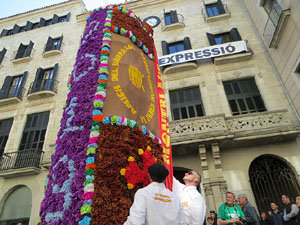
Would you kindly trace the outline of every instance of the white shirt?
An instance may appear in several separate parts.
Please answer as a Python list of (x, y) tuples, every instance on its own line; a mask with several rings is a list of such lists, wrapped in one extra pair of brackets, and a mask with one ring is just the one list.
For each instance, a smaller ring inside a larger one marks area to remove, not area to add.
[(176, 179), (173, 176), (173, 191), (179, 198), (182, 205), (186, 220), (187, 220), (188, 224), (189, 225), (203, 225), (205, 219), (206, 209), (206, 205), (204, 200), (201, 194), (197, 191), (196, 186), (187, 186), (181, 183)]
[(174, 193), (167, 189), (163, 183), (153, 182), (146, 187), (139, 189), (135, 194), (134, 200), (133, 204), (130, 209), (130, 213), (124, 225), (186, 225), (186, 223), (182, 208), (180, 202), (178, 198)]

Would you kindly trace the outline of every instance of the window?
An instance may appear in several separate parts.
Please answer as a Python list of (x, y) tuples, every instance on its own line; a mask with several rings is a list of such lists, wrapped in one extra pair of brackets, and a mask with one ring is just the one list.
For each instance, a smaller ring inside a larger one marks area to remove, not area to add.
[(174, 53), (190, 49), (192, 49), (192, 48), (189, 37), (185, 37), (183, 41), (181, 41), (173, 43), (167, 43), (166, 41), (162, 41), (162, 47), (163, 55), (173, 54)]
[(217, 2), (213, 4), (209, 4), (205, 5), (206, 10), (208, 17), (217, 16), (221, 14), (224, 14), (225, 12), (224, 6), (223, 5), (221, 1), (222, 0), (218, 0)]
[(15, 59), (17, 59), (25, 57), (29, 57), (31, 53), (34, 43), (31, 40), (30, 43), (28, 45), (24, 45), (21, 43), (18, 49)]
[(234, 28), (229, 31), (231, 32), (222, 33), (218, 34), (214, 34), (206, 33), (209, 41), (210, 45), (215, 45), (222, 44), (235, 41), (239, 41), (242, 40), (242, 39), (237, 29), (238, 28)]
[(203, 103), (202, 103), (200, 91), (198, 87), (197, 87), (192, 88), (175, 90), (169, 92), (170, 96), (171, 108), (172, 116), (173, 120), (177, 120), (190, 118), (204, 116), (204, 114)]
[(282, 10), (281, 6), (279, 5), (277, 0), (264, 0), (264, 2), (263, 6), (265, 10), (269, 16), (269, 17), (273, 23), (275, 27), (277, 26)]
[(300, 61), (295, 71), (296, 74), (297, 72), (300, 76)]
[(23, 75), (13, 76), (6, 76), (4, 82), (0, 91), (0, 99), (4, 99), (8, 98), (17, 97), (21, 99), (23, 93), (24, 87), (26, 80), (28, 71), (27, 73), (27, 71), (22, 74)]
[(33, 23), (32, 28), (33, 29), (37, 29), (39, 27), (39, 23)]
[(52, 25), (52, 19), (48, 19), (50, 20), (46, 20), (45, 25), (46, 26)]
[(227, 97), (232, 113), (232, 115), (238, 115), (252, 113), (257, 112), (261, 112), (266, 111), (266, 109), (263, 100), (257, 87), (254, 78), (250, 78), (252, 79), (248, 79), (233, 81), (229, 81), (223, 82), (224, 87)]
[(8, 138), (9, 134), (13, 121), (12, 117), (11, 119), (7, 119), (3, 120), (0, 121), (0, 162), (2, 158), (2, 154), (4, 153), (4, 151)]
[(56, 50), (60, 50), (62, 42), (63, 36), (62, 36), (58, 38), (54, 38), (54, 39), (50, 37), (49, 36), (46, 44), (45, 52), (47, 51)]
[(3, 48), (1, 52), (0, 53), (0, 65), (1, 65), (7, 51), (6, 48)]
[(34, 82), (31, 85), (29, 92), (29, 94), (32, 93), (45, 90), (49, 90), (57, 92), (56, 91), (56, 77), (58, 69), (58, 62), (54, 67), (45, 69), (39, 68), (37, 70)]
[(59, 17), (59, 22), (64, 22), (68, 21), (68, 16), (67, 15), (65, 16)]
[(49, 112), (43, 112), (41, 113), (40, 113), (28, 115), (21, 141), (19, 148), (19, 151), (28, 150), (42, 150), (45, 139), (45, 136), (47, 128), (49, 117)]
[(178, 18), (177, 13), (176, 11), (169, 11), (171, 12), (167, 13), (164, 14), (165, 22), (166, 25), (172, 24), (178, 22)]

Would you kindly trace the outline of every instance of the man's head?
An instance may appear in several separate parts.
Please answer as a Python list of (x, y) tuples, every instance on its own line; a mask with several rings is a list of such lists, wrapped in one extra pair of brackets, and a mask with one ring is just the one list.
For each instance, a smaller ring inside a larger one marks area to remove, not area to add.
[(261, 215), (261, 220), (266, 220), (267, 216), (265, 212), (262, 212)]
[(291, 199), (290, 201), (290, 196), (286, 194), (283, 194), (282, 197), (282, 201), (285, 205), (286, 204), (290, 203)]
[(201, 181), (201, 177), (198, 172), (194, 171), (190, 171), (186, 173), (185, 172), (185, 176), (183, 178), (184, 181), (187, 186), (197, 186), (199, 185)]
[(235, 201), (235, 197), (234, 193), (230, 192), (227, 192), (226, 195), (226, 204), (230, 206), (232, 206), (233, 205)]
[[(300, 209), (300, 194), (296, 196), (296, 204)], [(299, 222), (300, 222), (300, 221), (299, 220)]]
[(165, 166), (158, 163), (156, 163), (148, 167), (148, 172), (151, 179), (153, 181), (160, 183), (162, 183), (166, 178), (169, 174), (169, 172)]
[(207, 221), (209, 224), (213, 224), (213, 218), (212, 217), (208, 217), (207, 220)]
[(240, 204), (242, 207), (245, 206), (246, 202), (247, 204), (247, 198), (246, 194), (239, 194), (238, 197), (239, 206)]
[(275, 202), (271, 202), (270, 205), (271, 209), (274, 211), (278, 210), (278, 206)]

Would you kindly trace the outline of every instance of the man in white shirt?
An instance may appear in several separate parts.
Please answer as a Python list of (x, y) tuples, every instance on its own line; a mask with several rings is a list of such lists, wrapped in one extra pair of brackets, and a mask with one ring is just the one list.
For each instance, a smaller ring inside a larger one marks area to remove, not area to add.
[(164, 182), (169, 173), (165, 166), (155, 163), (148, 168), (148, 173), (151, 183), (146, 187), (139, 189), (135, 194), (133, 205), (131, 206), (129, 215), (124, 225), (187, 225), (180, 202), (177, 196), (172, 192), (165, 187)]
[(185, 184), (185, 185), (181, 183), (176, 179), (173, 176), (173, 191), (179, 198), (182, 205), (186, 220), (187, 220), (188, 225), (203, 225), (205, 219), (206, 209), (206, 205), (204, 200), (200, 193), (197, 190), (197, 186), (200, 184), (201, 180), (201, 176), (195, 171), (190, 171), (186, 173), (183, 179)]

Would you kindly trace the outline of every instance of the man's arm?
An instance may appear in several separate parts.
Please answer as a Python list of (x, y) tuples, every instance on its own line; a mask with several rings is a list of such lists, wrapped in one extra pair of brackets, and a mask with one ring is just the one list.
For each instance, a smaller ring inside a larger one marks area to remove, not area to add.
[(179, 195), (185, 186), (185, 185), (180, 182), (173, 176), (173, 184), (172, 189), (175, 194)]
[(147, 201), (146, 203), (146, 198), (140, 190), (138, 190), (135, 194), (133, 205), (131, 206), (129, 215), (126, 222), (125, 221), (124, 225), (141, 225), (145, 224), (146, 214), (146, 207)]
[(254, 223), (259, 221), (258, 216), (257, 218), (257, 214), (254, 207), (249, 206), (245, 206), (245, 210), (244, 212), (245, 218), (248, 223)]
[(288, 221), (292, 218), (296, 216), (299, 211), (299, 208), (294, 204), (292, 204), (291, 208), (291, 212), (289, 214), (285, 214), (283, 217), (284, 221)]
[(219, 217), (217, 221), (218, 225), (226, 225), (230, 223), (241, 223), (241, 222), (238, 218), (234, 218), (230, 220), (224, 220), (220, 218)]

